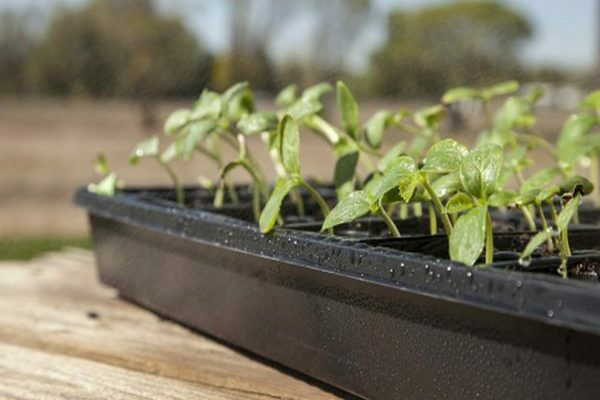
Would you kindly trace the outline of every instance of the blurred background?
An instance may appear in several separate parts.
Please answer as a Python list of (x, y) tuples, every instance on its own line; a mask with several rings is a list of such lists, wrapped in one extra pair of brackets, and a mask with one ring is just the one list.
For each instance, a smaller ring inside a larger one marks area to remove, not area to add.
[[(105, 152), (113, 168), (129, 185), (169, 183), (152, 161), (134, 169), (127, 165), (127, 156), (134, 143), (161, 130), (164, 118), (174, 109), (191, 104), (205, 86), (220, 92), (238, 81), (248, 81), (257, 95), (259, 107), (269, 108), (275, 93), (291, 82), (303, 87), (322, 81), (345, 80), (354, 91), (365, 117), (378, 108), (415, 107), (436, 101), (447, 88), (459, 85), (481, 86), (513, 78), (525, 84), (542, 83), (546, 91), (539, 108), (541, 132), (551, 138), (557, 135), (562, 121), (586, 92), (599, 87), (600, 41), (599, 0), (509, 0), (487, 1), (399, 0), (1, 0), (0, 5), (0, 258), (24, 258), (65, 244), (86, 246), (86, 216), (70, 204), (74, 188), (97, 179), (92, 168), (97, 152)], [(305, 135), (302, 142), (307, 174), (330, 179), (334, 164), (317, 139)], [(478, 129), (477, 110), (465, 106), (453, 115), (452, 132), (468, 142)], [(214, 178), (217, 170), (199, 158), (188, 165), (175, 165), (187, 183), (195, 183), (199, 174)], [(328, 98), (326, 113), (335, 113), (334, 98)]]

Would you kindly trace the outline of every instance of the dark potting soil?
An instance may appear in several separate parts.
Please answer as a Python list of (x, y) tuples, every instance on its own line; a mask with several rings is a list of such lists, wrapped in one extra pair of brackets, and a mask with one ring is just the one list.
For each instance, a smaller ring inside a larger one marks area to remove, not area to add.
[[(334, 234), (365, 244), (441, 258), (448, 259), (448, 241), (438, 220), (437, 235), (430, 235), (430, 227), (426, 205), (423, 205), (423, 217), (415, 217), (411, 209), (411, 217), (404, 219), (395, 217), (394, 221), (402, 236), (401, 238), (392, 238), (385, 224), (379, 217), (369, 216), (335, 227)], [(513, 209), (506, 212), (492, 212), (494, 236), (494, 263), (491, 268), (552, 274), (556, 274), (561, 261), (555, 252), (550, 252), (546, 245), (542, 245), (532, 255), (531, 260), (525, 263), (519, 263), (519, 256), (533, 235), (527, 228), (520, 214)], [(580, 222), (588, 224), (572, 225), (569, 231), (570, 242), (573, 255), (568, 262), (569, 277), (598, 282), (600, 274), (600, 228), (596, 225), (600, 220), (600, 210), (586, 208), (580, 214)], [(255, 222), (251, 201), (252, 195), (248, 187), (239, 185), (236, 189), (240, 202), (234, 204), (226, 194), (225, 203), (220, 209), (213, 206), (213, 191), (204, 189), (186, 189), (186, 208), (205, 210), (249, 222)], [(304, 215), (300, 216), (296, 205), (287, 198), (281, 209), (284, 222), (283, 228), (302, 231), (320, 232), (323, 218), (318, 205), (305, 192), (301, 192), (304, 202)], [(123, 192), (146, 202), (167, 207), (174, 207), (175, 195), (172, 189), (146, 190), (129, 189)], [(319, 189), (330, 206), (335, 205), (335, 193), (330, 187), (324, 187)], [(480, 259), (477, 264), (483, 264), (484, 260)]]

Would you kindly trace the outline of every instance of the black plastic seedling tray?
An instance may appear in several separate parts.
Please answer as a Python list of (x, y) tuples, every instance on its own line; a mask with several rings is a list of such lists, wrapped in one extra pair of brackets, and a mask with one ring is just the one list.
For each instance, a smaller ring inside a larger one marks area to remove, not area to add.
[(157, 195), (153, 201), (152, 190), (122, 192), (113, 198), (99, 196), (82, 189), (76, 193), (76, 202), (89, 211), (94, 247), (101, 281), (118, 289), (121, 296), (176, 321), (359, 396), (371, 399), (596, 399), (600, 397), (600, 288), (595, 284), (539, 274), (490, 268), (470, 268), (442, 259), (377, 245), (367, 240), (330, 237), (314, 232), (280, 228), (270, 235), (262, 235), (255, 224), (216, 212), (178, 207)]

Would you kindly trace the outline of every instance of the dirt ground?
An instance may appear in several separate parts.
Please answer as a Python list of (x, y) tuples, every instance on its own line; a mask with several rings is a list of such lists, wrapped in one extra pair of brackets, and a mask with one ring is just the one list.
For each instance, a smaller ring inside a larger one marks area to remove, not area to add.
[[(54, 236), (83, 234), (86, 230), (85, 214), (71, 203), (74, 189), (97, 179), (92, 167), (97, 153), (101, 151), (106, 154), (112, 167), (129, 185), (168, 184), (167, 176), (149, 159), (134, 168), (127, 165), (127, 157), (132, 146), (151, 132), (143, 132), (139, 103), (127, 101), (96, 101), (65, 99), (28, 99), (0, 98), (0, 236)], [(327, 147), (323, 146), (321, 140), (313, 135), (303, 135), (302, 142), (303, 174), (327, 179), (332, 176), (334, 162)], [(185, 182), (195, 183), (198, 175), (214, 178), (217, 171), (209, 162), (198, 157), (189, 164), (176, 164), (175, 167)], [(546, 110), (542, 115), (542, 132), (554, 137), (564, 114), (552, 110)], [(159, 103), (157, 115), (160, 121), (172, 110), (190, 103), (172, 101)], [(259, 140), (252, 140), (250, 145), (267, 171), (269, 162)], [(386, 107), (393, 109), (399, 105), (392, 102), (371, 102), (361, 109), (367, 117), (375, 108)], [(458, 136), (472, 142), (473, 134), (461, 132)], [(247, 178), (242, 175), (237, 175), (239, 181)]]

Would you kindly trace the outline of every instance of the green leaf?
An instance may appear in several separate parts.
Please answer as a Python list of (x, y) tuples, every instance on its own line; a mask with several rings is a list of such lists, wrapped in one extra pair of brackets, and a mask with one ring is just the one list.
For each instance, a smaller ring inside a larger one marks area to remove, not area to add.
[(510, 130), (516, 127), (527, 127), (532, 126), (535, 122), (535, 117), (533, 114), (532, 105), (527, 98), (515, 97), (509, 97), (506, 101), (497, 114), (494, 120), (494, 126), (495, 130), (502, 133)]
[(278, 119), (275, 113), (269, 112), (258, 112), (243, 116), (237, 124), (239, 130), (246, 135), (252, 135), (259, 134), (266, 131), (272, 131), (277, 129), (278, 123)]
[(305, 89), (301, 97), (306, 100), (319, 100), (321, 96), (333, 90), (332, 85), (326, 82), (320, 83)]
[(376, 112), (366, 123), (364, 127), (365, 131), (365, 139), (368, 145), (373, 148), (380, 148), (383, 138), (386, 129), (393, 123), (394, 119), (393, 115), (391, 112), (384, 110)]
[(219, 117), (222, 108), (221, 97), (218, 93), (205, 89), (196, 103), (194, 109), (191, 111), (190, 116), (191, 119), (199, 119), (207, 117), (215, 119)]
[(280, 178), (276, 183), (270, 197), (267, 202), (259, 218), (259, 225), (262, 233), (267, 233), (272, 230), (278, 218), (282, 203), (289, 192), (296, 185), (293, 180)]
[(166, 148), (160, 156), (160, 158), (161, 162), (168, 163), (172, 161), (178, 154), (178, 144), (177, 142), (173, 142)]
[(446, 213), (456, 213), (465, 211), (470, 209), (474, 207), (475, 205), (471, 197), (464, 192), (457, 193), (449, 199), (446, 205)]
[(190, 160), (196, 150), (199, 143), (216, 129), (217, 125), (215, 121), (211, 119), (203, 119), (187, 126), (180, 136), (176, 137), (176, 143), (178, 155), (182, 157), (185, 160)]
[(337, 225), (353, 221), (355, 219), (368, 213), (373, 202), (367, 193), (363, 191), (356, 191), (351, 193), (338, 202), (338, 203), (331, 211), (326, 218), (321, 229), (322, 231), (328, 229)]
[(460, 167), (460, 178), (463, 186), (466, 192), (476, 198), (482, 199), (486, 199), (495, 191), (502, 167), (503, 163), (503, 152), (500, 146), (493, 144), (485, 144), (470, 152), (467, 156), (465, 156)]
[(538, 198), (540, 194), (540, 189), (531, 189), (531, 190), (524, 192), (520, 193), (517, 197), (515, 201), (515, 204), (520, 205), (528, 205), (534, 203)]
[(321, 111), (323, 107), (321, 103), (317, 100), (312, 99), (300, 99), (291, 106), (288, 111), (296, 120), (300, 120), (306, 117), (316, 114)]
[(526, 96), (527, 100), (531, 103), (533, 104), (540, 100), (544, 94), (544, 90), (542, 86), (539, 84), (534, 84), (528, 92)]
[(535, 201), (539, 203), (540, 203), (546, 200), (550, 200), (555, 196), (560, 193), (560, 186), (558, 185), (552, 185), (542, 189), (536, 196)]
[(578, 208), (582, 201), (582, 195), (577, 195), (570, 200), (562, 209), (559, 214), (556, 223), (557, 227), (559, 231), (563, 231), (567, 229), (568, 225), (575, 214), (577, 212)]
[(398, 189), (401, 197), (407, 204), (411, 200), (417, 188), (421, 183), (421, 178), (418, 173), (414, 173), (409, 175), (403, 176), (399, 179), (398, 184)]
[(594, 184), (590, 182), (587, 178), (579, 175), (575, 175), (570, 177), (563, 182), (559, 186), (560, 190), (560, 194), (569, 193), (573, 193), (577, 190), (580, 194), (586, 195), (590, 194), (594, 189)]
[(474, 88), (466, 87), (459, 87), (448, 90), (442, 97), (442, 103), (449, 104), (466, 100), (473, 99), (477, 99), (481, 97), (480, 92)]
[(118, 179), (115, 173), (110, 173), (101, 181), (97, 184), (92, 184), (88, 185), (88, 191), (95, 193), (99, 195), (113, 197), (115, 193), (118, 186)]
[(449, 241), (449, 247), (450, 257), (452, 261), (461, 262), (469, 266), (473, 266), (479, 257), (484, 247), (485, 239), (485, 232), (487, 213), (487, 206), (479, 206), (472, 209), (459, 217), (452, 231)]
[(278, 132), (280, 139), (280, 151), (282, 164), (287, 172), (291, 175), (299, 174), (300, 170), (299, 153), (299, 147), (300, 143), (299, 130), (298, 126), (291, 115), (286, 114), (279, 123)]
[(402, 179), (410, 175), (416, 175), (415, 172), (417, 168), (415, 161), (411, 157), (405, 156), (396, 158), (392, 165), (385, 172), (380, 180), (379, 184), (376, 189), (372, 194), (375, 199), (379, 199), (388, 191), (398, 186)]
[(553, 179), (557, 176), (561, 174), (560, 168), (556, 167), (550, 167), (541, 170), (536, 173), (523, 182), (521, 186), (520, 192), (524, 193), (529, 191), (533, 189), (539, 189), (546, 185)]
[(583, 114), (573, 114), (566, 119), (556, 145), (559, 158), (562, 163), (571, 164), (578, 158), (588, 154), (592, 150), (585, 145), (581, 146), (581, 141), (590, 131), (597, 122), (595, 117)]
[(95, 169), (98, 174), (102, 175), (106, 175), (110, 173), (110, 169), (106, 157), (103, 153), (99, 153), (97, 156), (95, 164)]
[(520, 257), (521, 260), (529, 258), (534, 251), (549, 240), (554, 236), (554, 232), (552, 228), (548, 228), (548, 229), (537, 233), (532, 237), (521, 254)]
[(352, 139), (358, 140), (360, 132), (359, 128), (360, 120), (359, 122), (358, 106), (352, 94), (346, 85), (342, 81), (337, 81), (337, 104), (343, 129)]
[(515, 191), (496, 191), (490, 196), (488, 200), (488, 204), (493, 207), (499, 208), (500, 207), (506, 207), (514, 205), (517, 201), (518, 195)]
[(442, 176), (436, 179), (431, 185), (436, 195), (441, 199), (445, 198), (459, 191), (462, 187), (458, 173), (450, 173)]
[(151, 157), (159, 155), (159, 140), (158, 136), (154, 136), (138, 143), (135, 147), (131, 153), (129, 157), (129, 163), (132, 165), (136, 165), (142, 157)]
[(582, 101), (581, 106), (584, 107), (590, 108), (596, 111), (596, 112), (600, 112), (600, 90), (598, 90), (591, 93)]
[(169, 135), (173, 135), (177, 133), (181, 129), (189, 122), (191, 114), (191, 110), (187, 109), (179, 109), (170, 114), (165, 122), (164, 126), (164, 130), (165, 134)]
[(385, 172), (392, 164), (396, 158), (400, 156), (404, 151), (406, 147), (406, 141), (400, 141), (389, 150), (378, 162), (377, 167), (380, 172)]
[(287, 86), (279, 93), (275, 99), (275, 104), (281, 107), (288, 107), (294, 103), (298, 98), (298, 88), (296, 84), (292, 84)]
[(341, 156), (337, 161), (335, 166), (334, 179), (336, 190), (337, 198), (342, 199), (354, 190), (355, 173), (359, 157), (359, 151), (352, 151)]
[(413, 117), (415, 124), (421, 128), (426, 128), (433, 129), (437, 127), (444, 116), (446, 112), (446, 108), (441, 105), (436, 105), (419, 111), (414, 114)]
[(254, 100), (251, 92), (249, 89), (247, 82), (242, 82), (234, 85), (223, 94), (221, 98), (222, 99), (223, 115), (230, 120), (239, 120), (242, 116), (252, 112)]
[(460, 167), (462, 160), (468, 153), (468, 151), (466, 147), (452, 139), (444, 139), (431, 147), (426, 156), (424, 168), (423, 166), (422, 171), (438, 173), (444, 173), (457, 171)]
[(497, 96), (505, 95), (515, 93), (519, 88), (519, 82), (512, 80), (510, 81), (506, 81), (489, 87), (482, 91), (483, 97), (487, 99), (490, 99)]

